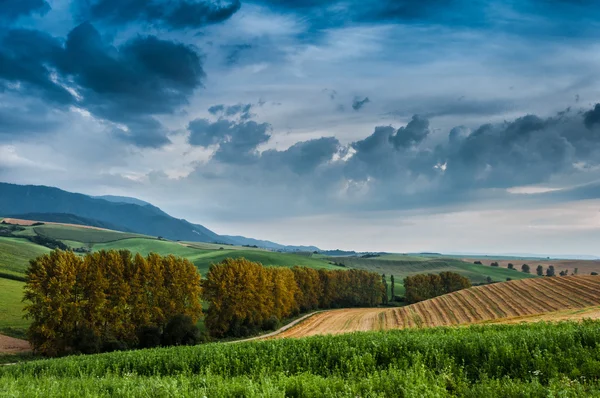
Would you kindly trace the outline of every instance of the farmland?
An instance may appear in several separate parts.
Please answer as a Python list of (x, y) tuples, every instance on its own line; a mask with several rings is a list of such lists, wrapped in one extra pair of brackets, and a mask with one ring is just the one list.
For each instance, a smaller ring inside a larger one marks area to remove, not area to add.
[(404, 292), (402, 284), (402, 279), (408, 276), (425, 273), (438, 273), (446, 271), (455, 272), (470, 279), (472, 283), (482, 283), (486, 282), (488, 277), (497, 282), (505, 281), (509, 278), (515, 280), (531, 278), (535, 275), (525, 273), (515, 270), (510, 270), (503, 268), (479, 265), (452, 258), (396, 255), (382, 255), (382, 256), (370, 258), (354, 257), (337, 257), (329, 258), (329, 261), (343, 264), (347, 267), (367, 270), (385, 274), (389, 278), (390, 274), (394, 276), (396, 281), (396, 295), (402, 295)]
[(386, 309), (343, 309), (315, 315), (304, 322), (282, 333), (279, 337), (302, 337), (323, 334), (336, 334), (357, 331), (382, 330), (403, 328), (460, 325), (500, 319), (528, 316), (569, 309), (581, 309), (600, 305), (600, 277), (590, 276), (569, 276), (567, 277), (536, 278), (475, 287), (448, 294), (405, 307)]
[[(292, 266), (298, 265), (326, 269), (340, 269), (324, 260), (293, 254), (271, 252), (259, 249), (206, 243), (165, 241), (152, 237), (100, 229), (54, 224), (45, 224), (40, 226), (24, 225), (25, 230), (16, 232), (15, 235), (24, 237), (0, 237), (0, 285), (6, 288), (0, 293), (2, 305), (0, 312), (0, 332), (15, 337), (22, 337), (29, 322), (23, 319), (22, 287), (24, 283), (4, 278), (21, 279), (25, 277), (25, 273), (29, 260), (49, 252), (49, 248), (30, 242), (25, 236), (40, 235), (61, 241), (72, 248), (87, 247), (93, 251), (117, 249), (123, 249), (144, 255), (153, 252), (163, 255), (171, 254), (189, 259), (198, 269), (202, 275), (206, 275), (211, 264), (219, 262), (228, 257), (236, 258), (241, 257), (260, 262), (265, 265)], [(14, 223), (18, 220), (8, 220)]]
[(353, 397), (360, 396), (478, 397), (483, 396), (586, 396), (599, 394), (600, 344), (600, 323), (591, 321), (580, 323), (506, 325), (379, 332), (231, 344), (216, 343), (199, 346), (166, 348), (74, 357), (33, 362), (0, 368), (0, 396), (34, 396), (57, 397), (69, 396), (136, 397), (206, 396), (215, 397), (241, 396), (300, 397), (325, 396)]
[(534, 273), (537, 266), (542, 265), (545, 271), (551, 265), (553, 265), (557, 274), (561, 271), (567, 271), (571, 273), (576, 269), (578, 270), (578, 274), (585, 274), (589, 275), (592, 272), (596, 272), (600, 273), (600, 260), (578, 260), (558, 259), (554, 260), (544, 259), (517, 259), (513, 258), (505, 259), (483, 258), (475, 258), (471, 259), (464, 259), (464, 261), (472, 262), (477, 261), (481, 261), (482, 264), (488, 266), (493, 262), (498, 262), (500, 268), (508, 268), (508, 264), (511, 263), (519, 268), (522, 264), (526, 263), (531, 266), (531, 272)]

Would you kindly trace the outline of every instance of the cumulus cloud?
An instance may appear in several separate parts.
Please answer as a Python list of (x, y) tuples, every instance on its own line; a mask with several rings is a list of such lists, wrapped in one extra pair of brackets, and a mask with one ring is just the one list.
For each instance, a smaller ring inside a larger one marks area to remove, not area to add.
[(118, 25), (136, 22), (160, 25), (172, 29), (198, 28), (209, 25), (220, 23), (228, 19), (240, 9), (241, 5), (240, 0), (221, 1), (215, 0), (178, 0), (174, 1), (164, 0), (94, 0), (80, 6), (78, 13), (86, 19), (99, 20)]
[[(526, 115), (509, 122), (484, 124), (472, 131), (461, 126), (439, 133), (446, 136), (445, 140), (431, 140), (430, 119), (416, 115), (403, 127), (379, 126), (367, 137), (344, 146), (333, 136), (298, 142), (284, 150), (269, 149), (259, 153), (257, 147), (268, 140), (268, 135), (248, 133), (245, 145), (240, 145), (240, 138), (247, 127), (246, 123), (221, 119), (215, 122), (200, 120), (190, 122), (190, 142), (205, 146), (219, 144), (212, 160), (229, 166), (223, 169), (210, 162), (189, 178), (209, 177), (213, 180), (223, 179), (244, 181), (244, 191), (265, 190), (264, 179), (269, 181), (269, 191), (290, 206), (297, 200), (297, 211), (313, 212), (338, 210), (399, 209), (446, 206), (453, 204), (480, 203), (502, 200), (508, 203), (513, 196), (508, 188), (544, 183), (562, 177), (586, 172), (590, 181), (600, 177), (600, 137), (586, 128), (583, 114), (569, 116), (543, 118), (533, 115)], [(568, 197), (596, 195), (597, 188), (570, 192)], [(543, 197), (550, 201), (560, 197), (557, 193)], [(288, 195), (299, 189), (305, 193), (298, 197)], [(271, 201), (273, 213), (278, 205)]]

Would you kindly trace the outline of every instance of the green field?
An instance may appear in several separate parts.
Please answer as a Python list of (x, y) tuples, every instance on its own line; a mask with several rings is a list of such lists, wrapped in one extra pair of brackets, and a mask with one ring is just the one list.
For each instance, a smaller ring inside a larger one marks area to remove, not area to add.
[(33, 230), (39, 235), (58, 240), (74, 241), (84, 243), (103, 243), (121, 240), (130, 238), (143, 237), (143, 235), (96, 229), (71, 226), (46, 224), (42, 226), (33, 227)]
[[(154, 238), (116, 232), (57, 225), (45, 225), (36, 227), (28, 227), (23, 231), (18, 232), (17, 235), (31, 235), (37, 233), (59, 240), (73, 248), (82, 247), (90, 247), (93, 251), (114, 249), (119, 250), (124, 249), (144, 255), (154, 252), (163, 255), (171, 254), (189, 259), (198, 269), (202, 275), (206, 275), (211, 264), (220, 262), (229, 257), (244, 257), (252, 261), (256, 261), (268, 266), (293, 266), (297, 265), (325, 269), (340, 269), (323, 260), (300, 255), (271, 252), (259, 249), (206, 243), (164, 241)], [(29, 261), (50, 251), (50, 249), (33, 243), (25, 239), (0, 237), (0, 281), (11, 287), (1, 296), (0, 327), (7, 334), (17, 337), (22, 336), (28, 323), (21, 318), (23, 305), (21, 287), (22, 283), (2, 278), (1, 276), (23, 278)]]
[(448, 271), (458, 273), (470, 279), (472, 283), (482, 283), (487, 282), (487, 276), (491, 277), (493, 281), (498, 282), (504, 281), (508, 278), (515, 280), (536, 277), (532, 274), (526, 274), (522, 272), (499, 267), (494, 267), (469, 263), (454, 258), (407, 256), (399, 254), (391, 254), (372, 258), (350, 257), (332, 257), (328, 261), (342, 263), (347, 267), (367, 270), (387, 275), (389, 285), (389, 279), (390, 275), (394, 276), (396, 283), (395, 295), (400, 295), (404, 294), (404, 289), (402, 285), (402, 280), (407, 276), (425, 273), (438, 273)]
[(180, 347), (112, 353), (31, 362), (0, 368), (0, 396), (23, 397), (35, 396), (54, 397), (203, 397), (438, 397), (572, 397), (600, 395), (600, 323), (595, 320), (581, 323), (539, 324), (422, 329), (385, 332), (356, 333), (348, 335), (276, 340), (230, 344), (215, 343), (192, 347)]
[(46, 253), (50, 252), (50, 249), (33, 243), (25, 239), (2, 237), (0, 237), (0, 273), (19, 276), (23, 276), (30, 260)]
[(22, 338), (24, 335), (24, 331), (30, 323), (28, 321), (23, 319), (23, 305), (21, 301), (23, 296), (23, 282), (0, 278), (0, 333)]

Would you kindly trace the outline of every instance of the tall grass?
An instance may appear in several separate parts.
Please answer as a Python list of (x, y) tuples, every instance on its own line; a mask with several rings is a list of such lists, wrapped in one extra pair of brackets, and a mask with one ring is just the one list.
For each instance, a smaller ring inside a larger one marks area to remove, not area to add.
[(447, 396), (558, 396), (600, 395), (600, 321), (587, 321), (582, 323), (507, 325), (365, 333), (336, 336), (322, 336), (296, 340), (275, 340), (237, 344), (211, 344), (203, 346), (145, 350), (32, 362), (0, 369), (0, 396), (32, 396), (43, 391), (45, 396), (147, 396), (149, 391), (155, 391), (151, 396)]

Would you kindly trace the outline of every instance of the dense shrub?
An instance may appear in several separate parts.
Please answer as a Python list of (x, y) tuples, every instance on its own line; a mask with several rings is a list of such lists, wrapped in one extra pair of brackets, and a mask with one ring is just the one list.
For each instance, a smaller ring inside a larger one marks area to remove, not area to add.
[(200, 340), (199, 331), (194, 321), (190, 316), (179, 314), (170, 319), (170, 320), (165, 327), (163, 332), (162, 339), (163, 345), (168, 346), (191, 345), (197, 344)]
[(471, 283), (469, 279), (457, 273), (449, 272), (443, 272), (439, 274), (422, 274), (406, 277), (404, 280), (406, 302), (410, 304), (425, 300), (445, 294), (471, 287)]
[(161, 346), (162, 334), (160, 328), (156, 326), (151, 326), (147, 325), (140, 328), (138, 335), (138, 348), (153, 348)]

